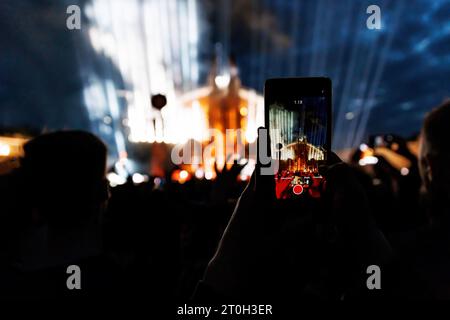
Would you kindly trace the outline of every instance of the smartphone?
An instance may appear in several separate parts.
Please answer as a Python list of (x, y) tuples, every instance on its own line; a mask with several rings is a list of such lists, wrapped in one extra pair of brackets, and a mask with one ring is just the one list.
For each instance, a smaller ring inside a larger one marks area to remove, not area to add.
[(331, 108), (332, 88), (331, 79), (323, 77), (314, 77), (312, 78), (278, 78), (266, 80), (264, 89), (265, 111), (265, 126), (269, 131), (268, 151), (272, 160), (276, 160), (277, 165), (274, 172), (276, 199), (302, 198), (307, 197), (320, 198), (324, 183), (324, 179), (319, 172), (319, 166), (326, 162), (331, 146)]

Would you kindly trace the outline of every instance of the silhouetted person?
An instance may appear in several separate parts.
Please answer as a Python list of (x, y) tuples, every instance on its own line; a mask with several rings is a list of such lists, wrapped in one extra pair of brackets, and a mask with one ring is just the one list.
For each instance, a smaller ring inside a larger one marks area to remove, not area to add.
[(388, 272), (387, 285), (388, 298), (395, 297), (417, 299), (450, 299), (450, 166), (450, 138), (450, 100), (443, 104), (429, 113), (425, 119), (420, 138), (419, 166), (429, 221), (427, 225), (417, 230), (399, 236), (392, 242), (396, 250), (397, 259), (392, 272)]
[[(75, 131), (49, 133), (38, 137), (25, 144), (24, 149), (25, 154), (21, 162), (21, 166), (13, 176), (14, 185), (11, 191), (16, 202), (10, 208), (9, 216), (16, 217), (11, 219), (15, 232), (11, 234), (17, 242), (8, 264), (1, 273), (0, 290), (2, 296), (8, 298), (45, 298), (84, 297), (113, 294), (114, 289), (119, 289), (121, 285), (120, 272), (102, 255), (102, 243), (101, 220), (108, 196), (107, 182), (105, 176), (107, 149), (101, 141), (90, 133)], [(81, 290), (69, 290), (65, 282), (71, 274), (67, 274), (67, 267), (74, 264), (81, 268)]]
[(450, 126), (450, 99), (439, 107), (435, 109), (426, 116), (423, 127), (420, 143), (419, 166), (424, 188), (430, 200), (432, 205), (430, 213), (434, 223), (445, 222), (450, 219), (450, 168), (449, 164), (450, 156)]
[(320, 201), (304, 198), (300, 201), (275, 201), (274, 177), (270, 175), (261, 175), (258, 166), (253, 174), (250, 182), (240, 198), (220, 242), (216, 253), (210, 262), (194, 296), (195, 300), (216, 302), (231, 301), (262, 301), (297, 300), (314, 298), (339, 300), (365, 283), (367, 266), (373, 264), (383, 264), (390, 258), (390, 247), (374, 224), (364, 191), (350, 168), (339, 160), (334, 154), (329, 154), (330, 165), (321, 170), (327, 181), (327, 186)]

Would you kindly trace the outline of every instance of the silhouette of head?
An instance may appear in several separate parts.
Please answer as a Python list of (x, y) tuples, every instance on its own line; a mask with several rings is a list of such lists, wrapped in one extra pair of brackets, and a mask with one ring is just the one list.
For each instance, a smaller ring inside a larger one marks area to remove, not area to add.
[(57, 224), (77, 224), (99, 213), (108, 197), (108, 191), (105, 177), (107, 150), (105, 145), (96, 137), (90, 133), (78, 131), (66, 131), (47, 134), (38, 137), (25, 144), (24, 149), (25, 154), (21, 164), (27, 197), (33, 210), (50, 223)]
[(432, 111), (426, 116), (422, 130), (420, 145), (419, 160), (419, 167), (423, 183), (427, 192), (436, 200), (450, 200), (450, 169), (449, 165), (450, 159), (450, 100), (448, 100)]

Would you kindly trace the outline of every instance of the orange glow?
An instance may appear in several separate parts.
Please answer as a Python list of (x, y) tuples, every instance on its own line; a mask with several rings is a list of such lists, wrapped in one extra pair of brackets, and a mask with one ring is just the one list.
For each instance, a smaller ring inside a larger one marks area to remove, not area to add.
[(248, 115), (248, 109), (246, 107), (241, 107), (240, 110), (241, 117), (242, 116), (244, 117)]
[(172, 181), (177, 182), (181, 184), (183, 184), (187, 181), (190, 180), (191, 176), (188, 171), (184, 170), (175, 170), (172, 172), (171, 179)]
[(0, 137), (0, 156), (3, 157), (19, 157), (23, 155), (23, 150), (22, 146), (26, 143), (27, 139), (23, 138), (13, 137)]
[(0, 137), (0, 175), (5, 174), (20, 166), (20, 162), (14, 160), (21, 157), (24, 155), (23, 145), (27, 142), (27, 138), (17, 137)]
[[(236, 150), (237, 140), (241, 141), (245, 144), (253, 143), (256, 139), (258, 126), (262, 126), (264, 119), (264, 112), (263, 97), (254, 91), (241, 88), (232, 95), (229, 90), (216, 90), (207, 87), (189, 92), (180, 97), (180, 103), (185, 109), (190, 111), (184, 116), (188, 129), (183, 131), (189, 136), (186, 138), (193, 139), (201, 143), (203, 152), (201, 165), (196, 167), (184, 168), (191, 174), (209, 180), (214, 179), (214, 163), (216, 162), (219, 169), (222, 169), (225, 164), (225, 159), (229, 156), (230, 148), (233, 148), (232, 153), (240, 152)], [(224, 141), (234, 141), (236, 146), (226, 145)], [(239, 131), (227, 131), (227, 129), (241, 130)], [(198, 168), (203, 169), (196, 174)], [(190, 114), (193, 116), (186, 116)]]

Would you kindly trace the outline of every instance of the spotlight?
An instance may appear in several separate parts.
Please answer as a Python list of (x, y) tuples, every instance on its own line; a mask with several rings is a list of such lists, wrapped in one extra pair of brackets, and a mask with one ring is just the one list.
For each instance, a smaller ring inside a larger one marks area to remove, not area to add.
[(0, 144), (0, 156), (5, 156), (5, 157), (10, 155), (11, 151), (11, 149), (9, 145), (7, 144)]
[(187, 179), (188, 175), (188, 172), (186, 170), (182, 170), (179, 175), (181, 180), (183, 180)]
[(195, 176), (197, 179), (201, 179), (203, 178), (205, 174), (204, 175), (204, 170), (200, 168), (195, 171)]
[(359, 165), (362, 166), (369, 165), (373, 165), (378, 163), (378, 158), (374, 156), (367, 156), (359, 160)]
[(400, 172), (402, 176), (405, 176), (409, 174), (409, 169), (405, 167), (401, 168)]
[(219, 89), (224, 89), (229, 85), (230, 79), (230, 75), (226, 74), (222, 75), (219, 75), (215, 77), (215, 83)]
[(134, 173), (132, 177), (132, 180), (134, 184), (140, 184), (145, 182), (148, 181), (148, 177), (139, 173)]
[(207, 180), (211, 180), (213, 177), (213, 173), (210, 171), (209, 171), (205, 173), (205, 177)]
[(113, 172), (107, 174), (107, 180), (108, 180), (111, 187), (115, 187), (119, 185), (122, 185), (126, 183), (126, 178), (117, 174)]

